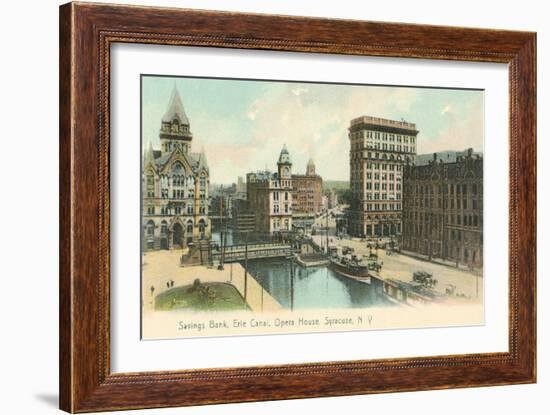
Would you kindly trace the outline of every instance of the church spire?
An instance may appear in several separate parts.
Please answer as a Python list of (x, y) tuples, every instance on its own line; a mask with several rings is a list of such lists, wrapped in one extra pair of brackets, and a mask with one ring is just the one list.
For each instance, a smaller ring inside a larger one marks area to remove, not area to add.
[(179, 92), (174, 81), (174, 85), (167, 109), (161, 121), (161, 128), (159, 133), (162, 155), (171, 152), (178, 148), (184, 153), (188, 153), (192, 140), (193, 136), (190, 130), (190, 125), (189, 120), (185, 112)]
[(162, 119), (163, 122), (169, 123), (176, 119), (177, 119), (179, 123), (185, 125), (189, 125), (189, 120), (186, 115), (180, 95), (174, 82), (174, 86), (170, 100), (169, 106)]

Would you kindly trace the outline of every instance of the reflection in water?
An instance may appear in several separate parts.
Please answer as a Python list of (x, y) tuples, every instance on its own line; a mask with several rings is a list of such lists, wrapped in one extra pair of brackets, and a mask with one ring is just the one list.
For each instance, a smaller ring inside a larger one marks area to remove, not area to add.
[[(388, 305), (387, 301), (368, 284), (348, 279), (340, 276), (327, 267), (319, 267), (303, 268), (294, 263), (294, 309), (312, 309), (361, 308), (375, 306)], [(248, 270), (262, 286), (267, 291), (284, 307), (290, 308), (291, 296), (291, 265), (289, 260), (253, 260), (248, 262)]]
[[(361, 308), (387, 305), (391, 304), (381, 294), (377, 294), (373, 288), (368, 284), (343, 277), (326, 267), (318, 267), (304, 268), (294, 263), (294, 309), (325, 309), (348, 308)], [(289, 259), (261, 259), (248, 261), (248, 270), (264, 289), (268, 292), (284, 307), (290, 308), (291, 298), (291, 264)], [(235, 244), (244, 244), (247, 239), (249, 243), (260, 242), (267, 242), (273, 240), (273, 235), (251, 233), (241, 234), (229, 229), (226, 235), (226, 242), (228, 246)], [(212, 241), (221, 244), (220, 230), (215, 230), (212, 235)]]

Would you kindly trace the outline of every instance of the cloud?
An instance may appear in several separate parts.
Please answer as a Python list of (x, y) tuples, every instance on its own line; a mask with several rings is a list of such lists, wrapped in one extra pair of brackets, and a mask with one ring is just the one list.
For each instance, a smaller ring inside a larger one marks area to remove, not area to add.
[[(215, 90), (215, 100), (224, 100), (224, 92), (231, 90), (231, 99), (239, 104), (231, 107), (223, 106), (223, 112), (209, 109), (207, 95), (200, 105), (189, 99), (186, 103), (193, 133), (193, 152), (204, 145), (210, 167), (212, 183), (232, 183), (248, 172), (266, 168), (274, 170), (282, 146), (286, 144), (293, 160), (293, 171), (299, 173), (305, 172), (307, 161), (313, 157), (318, 173), (326, 180), (349, 180), (349, 150), (348, 127), (351, 119), (364, 115), (416, 122), (420, 131), (418, 143), (418, 152), (429, 152), (446, 150), (459, 150), (473, 146), (478, 152), (483, 139), (483, 124), (482, 99), (469, 99), (473, 94), (449, 92), (444, 93), (432, 90), (415, 88), (267, 82), (247, 85), (247, 96), (235, 95), (235, 88), (225, 88), (221, 83)], [(157, 113), (146, 116), (153, 119), (151, 128), (144, 132), (145, 140), (150, 136), (157, 140), (160, 114), (164, 108), (159, 108)], [(200, 93), (211, 90), (205, 87)]]
[(348, 127), (351, 119), (364, 114), (392, 118), (397, 113), (405, 115), (414, 103), (416, 98), (416, 91), (411, 88), (387, 88), (308, 84), (270, 84), (246, 110), (246, 120), (253, 121), (246, 144), (240, 141), (233, 146), (228, 138), (222, 147), (218, 146), (213, 150), (219, 152), (223, 151), (224, 157), (235, 156), (236, 162), (226, 166), (223, 172), (224, 178), (217, 177), (212, 180), (227, 182), (234, 181), (236, 176), (267, 167), (275, 171), (278, 156), (282, 146), (286, 144), (293, 160), (293, 172), (304, 173), (308, 159), (313, 158), (319, 174), (326, 179), (348, 180), (349, 174), (349, 150)]
[(483, 104), (483, 99), (482, 95), (476, 95), (470, 100), (465, 102), (460, 108), (448, 103), (441, 112), (441, 116), (445, 118), (445, 127), (440, 134), (433, 136), (419, 136), (419, 153), (430, 153), (451, 150), (463, 150), (468, 148), (472, 148), (476, 151), (483, 151), (484, 133)]
[(252, 120), (253, 121), (255, 120), (258, 113), (260, 109), (259, 106), (258, 101), (255, 101), (251, 106), (246, 115), (248, 119)]
[(301, 87), (297, 87), (292, 90), (292, 93), (297, 96), (299, 96), (303, 94), (308, 92), (309, 90), (307, 88)]

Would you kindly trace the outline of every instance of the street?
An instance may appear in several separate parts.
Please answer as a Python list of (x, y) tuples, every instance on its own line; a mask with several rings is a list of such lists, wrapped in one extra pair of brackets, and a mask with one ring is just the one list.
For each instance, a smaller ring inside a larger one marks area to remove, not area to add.
[[(432, 274), (434, 279), (438, 280), (438, 284), (434, 288), (434, 290), (445, 295), (447, 289), (455, 287), (455, 294), (459, 296), (463, 295), (465, 297), (454, 298), (459, 301), (469, 300), (482, 301), (483, 297), (483, 278), (467, 271), (436, 263), (421, 260), (397, 253), (387, 255), (385, 249), (377, 249), (378, 259), (383, 263), (383, 265), (380, 276), (385, 279), (394, 279), (407, 282), (412, 281), (412, 274), (416, 271), (424, 271)], [(358, 239), (339, 239), (329, 235), (329, 245), (341, 247), (345, 246), (353, 248), (358, 257), (369, 254), (369, 248), (367, 248), (365, 240), (362, 242)], [(315, 242), (322, 246), (326, 246), (326, 239), (325, 235), (312, 236)]]

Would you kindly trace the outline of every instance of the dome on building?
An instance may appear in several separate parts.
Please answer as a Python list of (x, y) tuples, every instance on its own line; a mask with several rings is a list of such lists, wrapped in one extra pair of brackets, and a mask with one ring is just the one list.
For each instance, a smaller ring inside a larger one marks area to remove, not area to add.
[(278, 164), (291, 164), (291, 161), (290, 156), (285, 144), (282, 149), (279, 157)]

